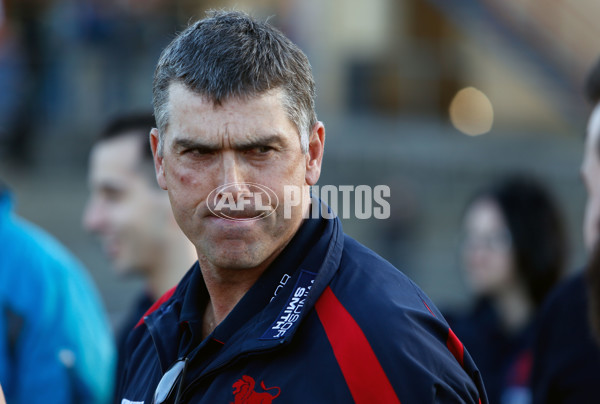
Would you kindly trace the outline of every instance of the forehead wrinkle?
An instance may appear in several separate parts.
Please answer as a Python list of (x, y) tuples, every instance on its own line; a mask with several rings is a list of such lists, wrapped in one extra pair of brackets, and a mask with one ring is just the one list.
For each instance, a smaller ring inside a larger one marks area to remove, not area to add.
[(227, 146), (231, 147), (231, 140), (229, 128), (230, 124), (229, 122), (226, 122), (222, 131), (222, 136), (219, 136), (220, 129), (217, 133), (217, 137), (221, 137), (221, 144), (223, 148), (226, 148)]
[(230, 131), (229, 124), (226, 124), (222, 136), (222, 144), (223, 148), (238, 149), (244, 149), (253, 146), (270, 144), (274, 142), (283, 143), (283, 136), (276, 132), (272, 134), (261, 134), (254, 130), (244, 130), (244, 134), (240, 137), (232, 136)]
[(198, 135), (194, 135), (185, 130), (181, 130), (173, 134), (172, 145), (177, 146), (189, 147), (200, 146), (208, 148), (216, 148), (220, 147), (219, 142), (211, 141), (211, 138), (199, 128), (197, 128)]
[[(211, 103), (212, 112), (216, 112), (216, 116), (197, 116), (198, 120), (175, 128), (175, 125), (170, 125), (174, 140), (188, 139), (193, 143), (212, 149), (229, 148), (242, 148), (254, 145), (259, 145), (276, 142), (283, 145), (289, 143), (286, 134), (288, 129), (286, 125), (279, 127), (273, 127), (274, 122), (270, 121), (266, 123), (258, 120), (256, 116), (238, 116), (239, 112), (237, 106), (238, 102), (247, 102), (248, 100), (233, 97), (220, 104)], [(179, 92), (190, 93), (188, 89), (175, 83), (170, 88), (171, 93)], [(197, 115), (193, 106), (188, 103), (183, 103), (180, 110)], [(272, 90), (260, 96), (276, 95), (277, 102), (281, 103), (281, 90)], [(205, 102), (210, 101), (200, 94), (192, 94), (192, 96)], [(296, 133), (297, 129), (286, 114), (286, 119)], [(172, 101), (169, 106), (175, 106)], [(255, 96), (248, 99), (253, 100)]]

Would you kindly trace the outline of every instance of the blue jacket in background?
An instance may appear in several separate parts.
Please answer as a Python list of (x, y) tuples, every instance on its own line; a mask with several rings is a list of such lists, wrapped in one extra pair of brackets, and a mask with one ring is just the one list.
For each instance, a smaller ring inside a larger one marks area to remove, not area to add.
[(126, 370), (118, 392), (117, 404), (151, 404), (160, 379), (176, 363), (187, 363), (181, 386), (180, 403), (374, 403), (424, 404), (429, 403), (487, 403), (481, 379), (473, 361), (433, 304), (415, 284), (390, 264), (365, 247), (343, 234), (340, 221), (336, 219), (307, 219), (292, 240), (224, 320), (206, 339), (202, 338), (202, 314), (209, 298), (198, 264), (194, 265), (177, 287), (154, 306), (129, 336)]
[(66, 249), (47, 233), (22, 219), (12, 212), (12, 204), (8, 192), (0, 188), (0, 311), (0, 381), (8, 403), (15, 404), (72, 404), (105, 404), (112, 398), (115, 357), (114, 343), (109, 324), (98, 293), (85, 269)]

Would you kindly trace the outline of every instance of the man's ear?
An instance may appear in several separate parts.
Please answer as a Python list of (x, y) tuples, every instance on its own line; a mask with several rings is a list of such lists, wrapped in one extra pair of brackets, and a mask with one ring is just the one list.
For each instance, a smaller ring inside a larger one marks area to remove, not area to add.
[(309, 139), (308, 151), (306, 155), (306, 169), (305, 180), (307, 185), (315, 185), (320, 177), (324, 149), (325, 137), (325, 129), (323, 123), (319, 121), (313, 127)]
[(159, 133), (157, 128), (153, 128), (150, 133), (150, 144), (153, 156), (154, 164), (156, 173), (156, 177), (158, 184), (162, 189), (167, 190), (167, 188), (164, 170), (163, 161), (163, 156), (158, 154), (159, 137)]

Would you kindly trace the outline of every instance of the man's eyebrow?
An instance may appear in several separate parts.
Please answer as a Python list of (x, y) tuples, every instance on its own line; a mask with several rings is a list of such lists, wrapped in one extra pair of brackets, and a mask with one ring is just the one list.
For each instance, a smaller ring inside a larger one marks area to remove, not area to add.
[(117, 180), (112, 179), (108, 180), (104, 179), (94, 180), (89, 184), (91, 189), (101, 192), (121, 192), (128, 188), (125, 184), (122, 183)]
[(285, 142), (284, 138), (278, 134), (272, 134), (274, 135), (258, 136), (252, 136), (248, 139), (240, 141), (236, 141), (233, 147), (239, 150), (249, 150), (257, 147), (270, 146), (282, 146)]
[(206, 151), (216, 151), (221, 148), (219, 145), (200, 142), (200, 141), (184, 138), (177, 138), (173, 140), (172, 147), (179, 150), (186, 149), (198, 149)]
[[(234, 149), (242, 151), (248, 150), (259, 147), (270, 146), (280, 146), (285, 144), (285, 138), (279, 134), (272, 134), (270, 135), (253, 135), (246, 139), (236, 140), (232, 146)], [(207, 152), (212, 152), (221, 150), (222, 148), (221, 144), (207, 143), (193, 139), (185, 138), (175, 138), (172, 144), (172, 148), (176, 150), (195, 149), (201, 150)]]

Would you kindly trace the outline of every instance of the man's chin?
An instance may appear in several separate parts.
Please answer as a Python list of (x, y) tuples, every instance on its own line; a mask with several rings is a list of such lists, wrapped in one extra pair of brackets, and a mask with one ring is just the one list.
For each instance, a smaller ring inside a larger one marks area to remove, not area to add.
[(246, 232), (242, 231), (236, 233), (224, 232), (219, 233), (218, 237), (204, 238), (197, 244), (204, 248), (198, 253), (204, 257), (206, 261), (216, 268), (238, 270), (258, 268), (269, 264), (276, 255), (282, 250), (286, 243), (284, 242), (285, 236), (275, 236), (273, 232), (258, 228), (254, 228)]
[(234, 270), (240, 270), (251, 269), (260, 266), (265, 260), (258, 257), (253, 257), (246, 254), (237, 254), (230, 252), (225, 255), (215, 256), (210, 261), (213, 266), (219, 268)]
[(206, 259), (213, 267), (218, 268), (234, 270), (242, 270), (255, 268), (260, 266), (268, 257), (263, 254), (258, 254), (255, 252), (244, 243), (223, 242), (211, 251), (207, 251), (204, 255)]

